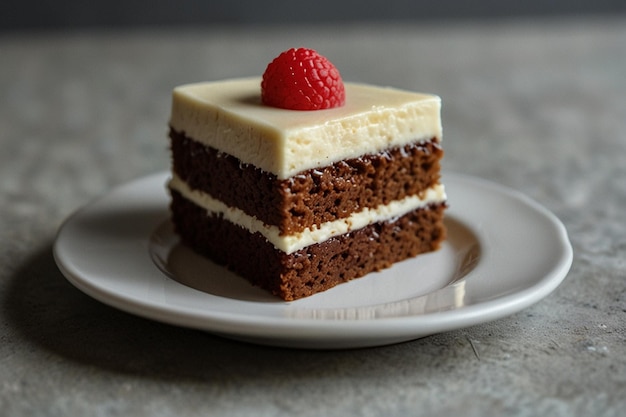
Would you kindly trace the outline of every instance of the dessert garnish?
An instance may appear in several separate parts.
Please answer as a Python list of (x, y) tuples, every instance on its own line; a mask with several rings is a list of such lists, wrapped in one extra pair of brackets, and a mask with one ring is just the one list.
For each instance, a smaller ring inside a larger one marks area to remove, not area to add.
[(269, 106), (293, 110), (316, 110), (333, 108), (342, 106), (345, 102), (345, 89), (342, 79), (338, 70), (329, 60), (312, 49), (302, 48), (292, 48), (283, 52), (268, 65), (263, 75), (261, 86), (262, 102)]

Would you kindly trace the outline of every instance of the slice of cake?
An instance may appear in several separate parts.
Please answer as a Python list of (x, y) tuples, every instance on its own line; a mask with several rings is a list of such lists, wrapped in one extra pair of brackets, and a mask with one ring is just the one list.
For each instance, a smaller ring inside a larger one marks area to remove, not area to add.
[(308, 296), (422, 253), (437, 249), (444, 238), (443, 213), (446, 206), (446, 195), (440, 182), (441, 136), (440, 99), (436, 96), (356, 84), (340, 84), (346, 98), (319, 110), (291, 110), (268, 105), (261, 98), (261, 77), (185, 85), (174, 89), (170, 128), (172, 159), (172, 178), (170, 182), (172, 220), (183, 243), (287, 301)]

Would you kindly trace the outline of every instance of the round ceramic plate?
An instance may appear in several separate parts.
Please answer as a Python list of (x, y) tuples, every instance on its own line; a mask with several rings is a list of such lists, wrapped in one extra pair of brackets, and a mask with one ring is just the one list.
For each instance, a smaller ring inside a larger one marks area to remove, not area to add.
[(54, 246), (54, 255), (59, 268), (71, 283), (95, 299), (125, 311), (164, 322), (204, 330), (230, 338), (269, 345), (318, 349), (353, 348), (390, 344), (493, 320), (512, 314), (536, 302), (554, 290), (565, 277), (572, 262), (572, 251), (565, 228), (553, 214), (523, 195), (492, 183), (466, 176), (448, 173), (443, 178), (450, 206), (446, 213), (447, 239), (440, 250), (398, 263), (386, 270), (369, 275), (307, 298), (291, 302), (284, 302), (198, 255), (179, 243), (168, 220), (168, 196), (165, 186), (169, 173), (159, 173), (118, 187), (75, 213), (61, 227)]

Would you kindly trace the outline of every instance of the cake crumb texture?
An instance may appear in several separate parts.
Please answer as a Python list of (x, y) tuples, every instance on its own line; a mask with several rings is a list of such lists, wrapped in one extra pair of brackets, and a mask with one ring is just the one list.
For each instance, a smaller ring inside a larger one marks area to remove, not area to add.
[(414, 195), (418, 195), (440, 182), (440, 161), (444, 153), (437, 139), (405, 145), (400, 148), (393, 148), (376, 155), (367, 155), (338, 162), (323, 168), (304, 171), (289, 179), (282, 180), (251, 165), (241, 163), (238, 159), (202, 144), (172, 129), (170, 135), (174, 172), (193, 189), (204, 192), (232, 207), (236, 207), (269, 225), (277, 226), (283, 234), (299, 233), (307, 228), (340, 218), (345, 218), (365, 208), (372, 208)]
[(288, 254), (278, 250), (258, 233), (251, 234), (246, 230), (222, 219), (220, 215), (207, 215), (206, 211), (187, 200), (172, 189), (172, 218), (177, 232), (186, 244), (199, 253), (228, 268), (254, 284), (267, 290), (287, 301), (299, 299), (329, 289), (339, 284), (389, 267), (396, 262), (438, 249), (445, 237), (443, 218), (445, 203), (435, 204), (410, 212), (399, 218), (371, 225)]

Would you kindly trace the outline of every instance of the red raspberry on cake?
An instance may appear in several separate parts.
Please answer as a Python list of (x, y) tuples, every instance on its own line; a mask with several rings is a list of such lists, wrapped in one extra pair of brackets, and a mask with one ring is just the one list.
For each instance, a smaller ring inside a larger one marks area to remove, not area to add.
[(292, 48), (282, 53), (268, 65), (263, 75), (261, 86), (263, 103), (270, 106), (293, 110), (316, 110), (333, 108), (342, 106), (345, 102), (345, 88), (339, 72), (335, 66), (326, 58), (311, 49), (303, 48)]

